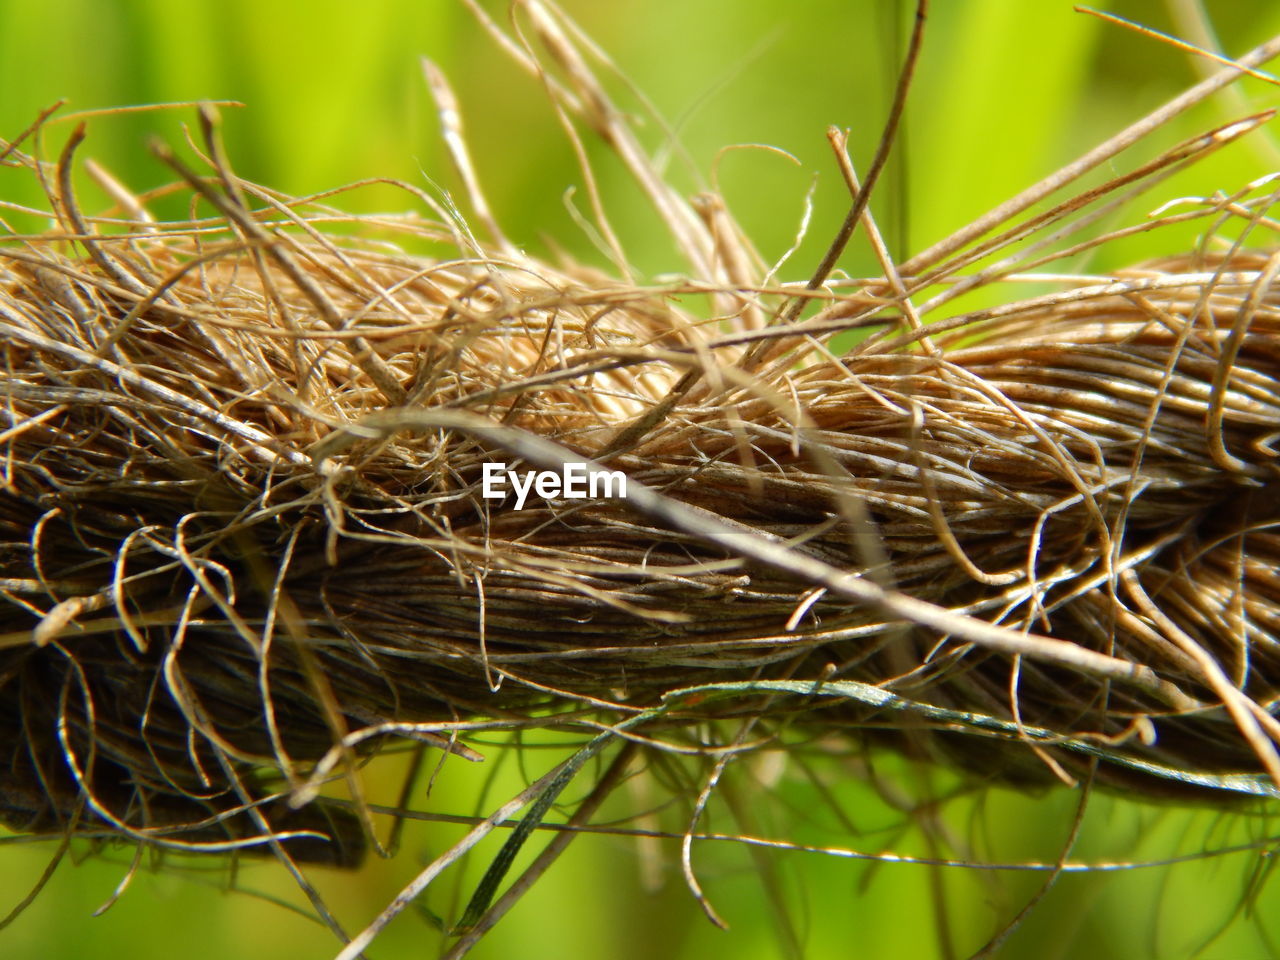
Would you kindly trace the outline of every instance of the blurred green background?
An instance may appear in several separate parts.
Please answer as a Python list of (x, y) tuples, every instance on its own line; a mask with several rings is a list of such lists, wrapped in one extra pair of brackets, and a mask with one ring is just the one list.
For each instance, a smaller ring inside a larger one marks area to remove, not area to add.
[[(0, 0), (0, 136), (13, 137), (57, 98), (68, 99), (64, 112), (140, 103), (233, 98), (247, 106), (224, 111), (228, 150), (240, 174), (298, 196), (368, 177), (399, 178), (422, 188), (458, 191), (417, 61), (424, 53), (446, 70), (462, 101), (471, 146), (492, 205), (508, 234), (535, 253), (606, 262), (567, 207), (586, 204), (574, 155), (537, 82), (515, 67), (454, 0), (221, 0)], [(565, 6), (678, 133), (679, 151), (653, 122), (643, 128), (651, 148), (669, 157), (672, 181), (693, 192), (715, 171), (729, 203), (769, 262), (781, 255), (796, 234), (806, 192), (817, 176), (813, 222), (784, 279), (807, 277), (848, 206), (823, 134), (830, 123), (850, 127), (855, 161), (865, 171), (886, 111), (909, 11), (893, 2), (654, 0), (602, 3), (573, 0)], [(1036, 890), (1036, 875), (860, 862), (795, 852), (766, 854), (778, 889), (767, 893), (758, 862), (741, 849), (704, 843), (695, 849), (700, 879), (731, 931), (708, 925), (679, 877), (676, 843), (650, 848), (621, 837), (583, 837), (473, 955), (516, 958), (785, 957), (775, 906), (789, 914), (806, 956), (929, 957), (977, 949)], [(896, 251), (920, 250), (1183, 89), (1199, 75), (1185, 54), (1078, 13), (1064, 0), (944, 0), (934, 5), (900, 156), (882, 184), (876, 211)], [(311, 921), (251, 892), (302, 902), (288, 878), (272, 863), (142, 866), (117, 904), (100, 917), (90, 916), (127, 873), (131, 851), (116, 849), (59, 868), (47, 891), (0, 936), (0, 955), (15, 958), (326, 957), (337, 951), (332, 935)], [(1000, 956), (1265, 958), (1277, 954), (1265, 931), (1280, 905), (1280, 887), (1253, 887), (1271, 861), (1253, 851), (1221, 860), (1063, 877)], [(834, 778), (835, 762), (816, 753), (810, 778), (802, 766), (744, 765), (736, 785), (764, 834), (876, 852), (974, 851), (1012, 861), (1053, 860), (1069, 828), (1078, 796), (1064, 790), (1033, 796), (1001, 791), (951, 804), (938, 824), (940, 848), (861, 781), (845, 777), (831, 789), (848, 822), (838, 822), (812, 781)], [(1090, 804), (1076, 859), (1109, 862), (1157, 859), (1267, 837), (1268, 819), (1234, 812), (1151, 807), (1101, 795)], [(144, 147), (151, 134), (178, 144), (194, 113), (189, 109), (97, 119), (82, 150), (138, 192), (170, 179)], [(409, 830), (400, 857), (354, 876), (317, 872), (318, 884), (350, 931), (359, 929), (460, 827)], [(612, 220), (643, 276), (679, 273), (686, 267), (623, 169), (598, 144), (588, 143)], [(1263, 133), (1162, 186), (1127, 215), (1134, 220), (1173, 197), (1229, 191), (1278, 166), (1274, 135)], [(1277, 91), (1251, 79), (1111, 165), (1117, 172), (1215, 124), (1276, 103)], [(1222, 2), (1205, 5), (1226, 51), (1239, 53), (1280, 31), (1280, 4)], [(52, 844), (11, 843), (1, 851), (0, 912), (21, 900), (53, 852)], [(414, 805), (451, 813), (474, 813), (487, 771), (451, 763), (430, 798)], [(409, 912), (370, 951), (373, 958), (435, 956), (442, 941), (423, 916)], [(1187, 249), (1196, 226), (1130, 240), (1077, 267), (1098, 269)], [(522, 768), (493, 748), (491, 806), (552, 765), (557, 754), (530, 751)], [(1107, 8), (1165, 30), (1186, 30), (1188, 3), (1129, 0)], [(343, 205), (362, 211), (413, 209), (407, 193), (371, 186), (344, 196)], [(459, 892), (447, 884), (427, 898), (432, 911), (448, 913), (474, 885), (493, 847), (469, 864)], [(0, 200), (20, 207), (41, 201), (23, 172), (0, 168)], [(856, 237), (843, 266), (854, 275), (872, 268), (864, 243)], [(47, 130), (42, 152), (54, 158), (71, 125)], [(394, 796), (398, 760), (380, 772), (383, 799)], [(87, 181), (82, 202), (89, 210), (109, 204)], [(758, 150), (720, 152), (731, 144), (769, 144), (792, 155)], [(616, 812), (645, 805), (639, 785)], [(720, 808), (710, 826), (734, 829)], [(504, 23), (505, 4), (485, 4)]]

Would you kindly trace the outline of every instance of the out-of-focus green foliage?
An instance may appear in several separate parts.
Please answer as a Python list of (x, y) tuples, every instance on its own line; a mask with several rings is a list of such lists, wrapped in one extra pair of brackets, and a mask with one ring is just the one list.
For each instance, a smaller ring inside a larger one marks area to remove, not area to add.
[[(501, 223), (516, 240), (539, 252), (605, 263), (567, 209), (585, 206), (582, 174), (537, 81), (521, 73), (452, 0), (42, 0), (0, 0), (0, 136), (13, 137), (53, 100), (67, 98), (65, 112), (165, 101), (231, 98), (247, 106), (223, 110), (228, 150), (240, 174), (298, 196), (369, 177), (397, 178), (429, 190), (460, 189), (444, 154), (417, 58), (425, 53), (441, 65), (459, 92), (478, 169)], [(674, 181), (692, 192), (713, 176), (768, 261), (779, 257), (797, 233), (806, 192), (817, 176), (813, 224), (784, 279), (806, 277), (848, 206), (823, 133), (830, 123), (851, 128), (854, 160), (865, 171), (883, 121), (909, 12), (892, 2), (651, 0), (615, 4), (577, 0), (565, 6), (673, 125), (679, 149), (650, 121), (650, 146), (667, 151)], [(1069, 0), (935, 2), (906, 128), (904, 157), (888, 173), (875, 209), (895, 249), (905, 253), (943, 236), (1181, 90), (1197, 76), (1185, 54), (1072, 11)], [(743, 851), (696, 848), (700, 877), (732, 932), (713, 929), (682, 887), (674, 844), (664, 845), (664, 892), (645, 893), (635, 841), (594, 837), (582, 839), (475, 954), (482, 957), (776, 957), (781, 951), (754, 862)], [(330, 933), (270, 902), (216, 891), (231, 880), (221, 864), (148, 871), (145, 863), (120, 901), (100, 919), (89, 918), (128, 870), (120, 851), (76, 869), (64, 865), (37, 903), (0, 936), (0, 955), (17, 958), (326, 957), (336, 949)], [(1255, 905), (1244, 896), (1256, 854), (1217, 863), (1063, 878), (1002, 955), (1010, 957), (1183, 957), (1228, 925), (1205, 957), (1263, 957), (1272, 953), (1253, 921), (1232, 910), (1275, 915), (1280, 888), (1266, 887)], [(974, 948), (1033, 893), (1041, 875), (1004, 876), (774, 852), (788, 909), (811, 956), (924, 957), (936, 955), (939, 923)], [(1266, 823), (1208, 811), (1163, 810), (1099, 796), (1090, 808), (1078, 859), (1154, 859), (1266, 833)], [(878, 830), (894, 818), (858, 783), (836, 790), (856, 832), (785, 813), (816, 808), (815, 789), (799, 774), (786, 774), (767, 791), (743, 791), (766, 833), (816, 843), (929, 854), (925, 838)], [(1060, 790), (1036, 799), (999, 791), (942, 825), (953, 838), (976, 832), (1008, 858), (1053, 858), (1070, 825), (1077, 795)], [(192, 109), (95, 118), (83, 149), (137, 192), (171, 179), (144, 147), (150, 134), (180, 144)], [(599, 144), (588, 142), (610, 216), (642, 276), (678, 273), (684, 265), (624, 170)], [(410, 832), (394, 869), (378, 863), (359, 877), (320, 875), (321, 888), (350, 930), (359, 929), (459, 827)], [(1163, 186), (1128, 214), (1135, 219), (1169, 198), (1233, 189), (1276, 166), (1275, 144), (1257, 136)], [(1125, 170), (1172, 143), (1277, 100), (1276, 89), (1247, 80), (1239, 103), (1225, 97), (1197, 110), (1111, 167)], [(1280, 4), (1208, 3), (1226, 50), (1239, 52), (1280, 30)], [(4, 846), (0, 911), (20, 900), (54, 849), (49, 844)], [(410, 914), (371, 951), (374, 957), (431, 956), (439, 939), (428, 923)], [(451, 763), (425, 806), (468, 813), (485, 771)], [(1193, 231), (1126, 242), (1086, 265), (1097, 269), (1186, 249)], [(235, 885), (299, 901), (283, 870), (266, 863), (244, 865)], [(340, 202), (358, 210), (412, 210), (412, 196), (381, 185), (349, 194)], [(31, 206), (40, 198), (24, 174), (0, 168), (0, 201)], [(1164, 3), (1129, 0), (1110, 9), (1166, 30), (1174, 28)], [(509, 757), (492, 796), (510, 796), (526, 776)], [(851, 274), (872, 269), (864, 241), (856, 237), (844, 265)], [(72, 127), (49, 126), (39, 147), (53, 159)], [(523, 761), (534, 776), (554, 762), (534, 750)], [(106, 197), (84, 180), (86, 208), (107, 207)], [(792, 156), (765, 150), (720, 151), (730, 144), (768, 144)], [(447, 896), (432, 892), (431, 909), (449, 911)], [(468, 891), (489, 853), (468, 868)]]

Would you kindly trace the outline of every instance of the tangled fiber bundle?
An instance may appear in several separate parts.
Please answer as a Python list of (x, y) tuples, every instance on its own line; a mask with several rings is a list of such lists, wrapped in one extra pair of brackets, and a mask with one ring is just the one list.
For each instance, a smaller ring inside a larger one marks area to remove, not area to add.
[[(1280, 680), (1280, 431), (1280, 256), (1238, 244), (1109, 276), (1067, 278), (1055, 292), (925, 324), (958, 296), (1036, 262), (1038, 247), (976, 273), (966, 238), (841, 292), (738, 277), (712, 230), (664, 186), (649, 184), (699, 271), (685, 284), (648, 289), (582, 269), (537, 263), (501, 242), (481, 248), (452, 221), (362, 219), (244, 182), (229, 170), (207, 110), (202, 173), (163, 150), (197, 212), (182, 222), (85, 218), (69, 185), (78, 136), (55, 165), (9, 150), (47, 183), (56, 231), (18, 238), (0, 251), (3, 483), (0, 487), (0, 729), (5, 752), (0, 817), (15, 831), (113, 833), (153, 845), (214, 850), (269, 844), (297, 859), (353, 865), (368, 835), (357, 761), (381, 743), (403, 737), (472, 759), (467, 729), (614, 724), (673, 745), (708, 717), (815, 725), (915, 744), (960, 767), (1015, 780), (1096, 776), (1153, 793), (1276, 794), (1280, 770), (1273, 705)], [(626, 474), (627, 497), (484, 496), (486, 463), (521, 471), (576, 463)], [(980, 253), (996, 253), (1051, 225), (1060, 232), (1085, 205), (1192, 161), (1258, 125), (1256, 118), (1221, 129), (1009, 231)], [(1257, 224), (1271, 199), (1258, 185), (1194, 215)], [(346, 777), (355, 803), (307, 802), (332, 777)], [(412, 257), (371, 234), (454, 250), (453, 256)], [(586, 80), (547, 19), (548, 44), (573, 79)], [(851, 328), (869, 335), (840, 357), (824, 343)], [(618, 122), (598, 101), (593, 124)]]

